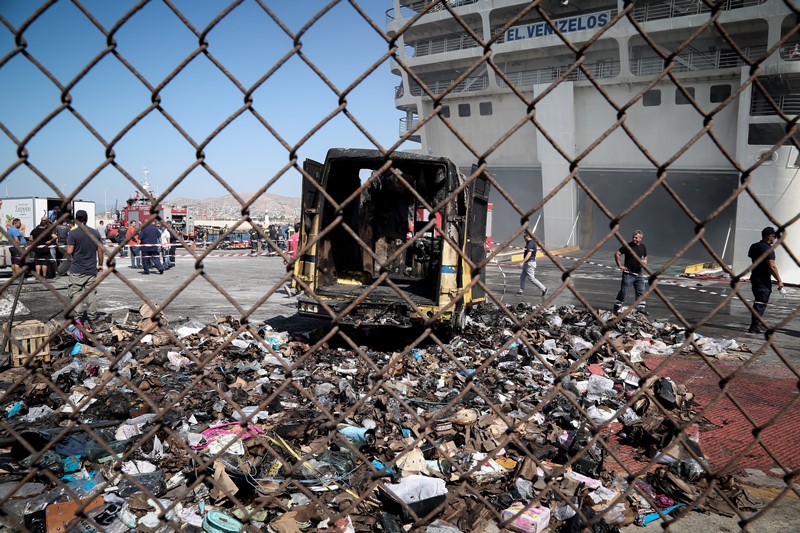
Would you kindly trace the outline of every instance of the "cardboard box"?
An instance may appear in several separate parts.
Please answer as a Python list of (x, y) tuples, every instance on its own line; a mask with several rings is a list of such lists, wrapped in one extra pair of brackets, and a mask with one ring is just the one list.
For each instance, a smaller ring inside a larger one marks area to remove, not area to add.
[[(540, 533), (548, 527), (550, 519), (550, 509), (546, 507), (530, 506), (525, 510), (525, 503), (517, 502), (501, 512), (502, 521), (512, 520), (505, 526), (510, 530), (522, 533)], [(512, 517), (523, 511), (515, 518)]]

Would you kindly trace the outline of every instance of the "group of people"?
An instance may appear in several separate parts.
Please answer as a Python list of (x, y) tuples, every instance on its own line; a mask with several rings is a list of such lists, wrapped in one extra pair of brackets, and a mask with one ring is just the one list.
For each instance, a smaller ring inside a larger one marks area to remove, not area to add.
[[(97, 302), (96, 277), (103, 269), (104, 244), (108, 236), (108, 227), (100, 223), (101, 231), (88, 227), (88, 212), (80, 210), (75, 213), (74, 221), (66, 219), (55, 225), (49, 214), (43, 218), (27, 237), (21, 231), (22, 225), (20, 219), (14, 219), (7, 233), (12, 245), (10, 249), (13, 273), (18, 274), (27, 266), (23, 262), (23, 252), (26, 247), (36, 246), (31, 253), (36, 273), (44, 278), (48, 277), (48, 269), (51, 264), (60, 274), (68, 274), (68, 295), (73, 304), (83, 301), (87, 310), (84, 317), (89, 324), (97, 319)], [(131, 268), (142, 268), (142, 274), (149, 274), (152, 269), (161, 274), (175, 265), (175, 255), (179, 231), (155, 221), (141, 226), (136, 222), (121, 225), (117, 232), (117, 244), (122, 245), (127, 242), (131, 251)]]
[(15, 274), (22, 274), (27, 265), (23, 263), (23, 251), (26, 247), (36, 246), (32, 253), (36, 273), (44, 278), (48, 276), (49, 266), (64, 265), (65, 270), (64, 274), (68, 274), (68, 297), (76, 308), (82, 301), (87, 307), (86, 318), (91, 322), (97, 318), (97, 305), (96, 277), (102, 270), (104, 250), (103, 238), (98, 231), (88, 226), (88, 215), (86, 211), (80, 210), (75, 213), (75, 221), (64, 219), (54, 226), (61, 213), (53, 213), (57, 220), (51, 220), (50, 215), (43, 217), (27, 238), (22, 233), (20, 219), (14, 219), (8, 231), (11, 246), (12, 268)]
[(18, 273), (27, 265), (23, 263), (23, 249), (31, 248), (28, 264), (32, 263), (37, 274), (43, 278), (54, 277), (58, 275), (65, 275), (69, 267), (70, 258), (66, 251), (67, 241), (70, 230), (70, 221), (65, 220), (53, 227), (54, 221), (45, 215), (27, 237), (23, 235), (21, 220), (17, 218), (13, 219), (8, 234), (11, 241), (10, 253), (13, 273)]
[[(232, 243), (246, 247), (248, 242), (252, 254), (260, 254), (266, 250), (270, 255), (281, 250), (291, 255), (297, 249), (300, 227), (299, 223), (291, 224), (271, 224), (266, 227), (255, 222), (248, 230), (235, 230), (228, 237)], [(221, 228), (211, 227), (195, 226), (194, 233), (194, 242), (199, 247), (204, 247), (213, 243), (220, 249), (226, 249), (231, 245), (227, 242), (219, 242), (221, 238), (228, 230), (227, 226)], [(240, 240), (243, 232), (247, 232), (247, 238)]]
[[(778, 235), (774, 227), (765, 227), (761, 233), (761, 240), (751, 245), (747, 254), (753, 265), (750, 276), (751, 289), (754, 297), (752, 317), (748, 332), (757, 334), (765, 332), (762, 318), (767, 308), (772, 291), (772, 277), (776, 280), (781, 294), (785, 295), (786, 291), (775, 262), (776, 257), (773, 247)], [(615, 263), (622, 273), (621, 285), (614, 302), (613, 313), (619, 315), (630, 287), (634, 288), (637, 312), (647, 315), (646, 303), (643, 298), (647, 285), (644, 268), (648, 263), (648, 255), (641, 229), (633, 232), (632, 240), (615, 251)], [(541, 292), (542, 299), (548, 292), (548, 288), (535, 277), (537, 246), (532, 234), (526, 231), (524, 237), (526, 243), (522, 260), (519, 264), (521, 269), (519, 295), (524, 294), (526, 281), (533, 283)]]
[(149, 275), (151, 270), (155, 270), (160, 274), (175, 266), (176, 250), (179, 240), (183, 237), (180, 230), (157, 221), (153, 221), (143, 225), (135, 220), (126, 225), (123, 221), (117, 231), (117, 242), (122, 248), (120, 253), (124, 258), (127, 254), (124, 246), (126, 242), (130, 253), (130, 268), (137, 269), (142, 269), (142, 274)]

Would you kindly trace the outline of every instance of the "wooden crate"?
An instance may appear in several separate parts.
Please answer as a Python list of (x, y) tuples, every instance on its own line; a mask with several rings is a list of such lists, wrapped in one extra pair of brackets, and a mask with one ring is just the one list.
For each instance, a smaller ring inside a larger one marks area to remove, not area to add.
[(11, 347), (12, 361), (12, 366), (17, 367), (24, 366), (29, 358), (33, 357), (36, 362), (50, 362), (50, 350), (49, 343), (45, 342), (49, 335), (47, 327), (44, 323), (36, 320), (27, 320), (14, 325), (12, 331), (12, 339), (9, 343)]

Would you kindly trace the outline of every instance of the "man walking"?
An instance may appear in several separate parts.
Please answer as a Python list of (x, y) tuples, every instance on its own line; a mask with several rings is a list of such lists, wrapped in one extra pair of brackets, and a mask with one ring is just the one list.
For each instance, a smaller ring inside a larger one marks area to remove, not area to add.
[(541, 292), (542, 299), (546, 296), (548, 289), (535, 277), (535, 273), (537, 266), (536, 260), (537, 248), (536, 242), (533, 240), (533, 236), (526, 230), (524, 237), (526, 243), (523, 258), (520, 264), (522, 271), (520, 277), (520, 287), (517, 293), (519, 295), (524, 294), (524, 291), (526, 279), (532, 282)]
[[(648, 259), (646, 246), (642, 242), (644, 233), (640, 230), (635, 230), (632, 239), (626, 246), (622, 246), (615, 254), (615, 260), (618, 266), (622, 271), (622, 277), (621, 286), (616, 298), (613, 311), (615, 314), (619, 313), (626, 297), (627, 292), (631, 285), (634, 285), (635, 295), (637, 300), (643, 295), (646, 289), (646, 283), (642, 267), (648, 263)], [(641, 301), (635, 309), (646, 316), (645, 301)], [(624, 255), (624, 263), (622, 260)]]
[(75, 216), (77, 222), (76, 227), (71, 230), (67, 238), (67, 252), (72, 258), (68, 281), (68, 295), (74, 307), (76, 312), (82, 300), (88, 309), (86, 314), (90, 325), (97, 319), (97, 292), (95, 285), (97, 274), (101, 272), (104, 252), (101, 236), (98, 231), (87, 226), (88, 216), (86, 210), (78, 210)]
[(753, 307), (755, 311), (752, 316), (748, 333), (762, 333), (766, 330), (761, 326), (763, 314), (766, 310), (772, 290), (772, 276), (777, 280), (779, 289), (782, 295), (787, 294), (775, 263), (776, 255), (772, 247), (777, 238), (776, 230), (771, 227), (765, 227), (761, 233), (762, 239), (749, 247), (748, 256), (754, 265), (750, 277), (751, 287), (754, 298)]
[(151, 222), (140, 229), (139, 234), (141, 241), (140, 253), (143, 271), (142, 274), (149, 275), (151, 266), (155, 267), (159, 274), (163, 274), (164, 268), (159, 258), (160, 238), (160, 232)]

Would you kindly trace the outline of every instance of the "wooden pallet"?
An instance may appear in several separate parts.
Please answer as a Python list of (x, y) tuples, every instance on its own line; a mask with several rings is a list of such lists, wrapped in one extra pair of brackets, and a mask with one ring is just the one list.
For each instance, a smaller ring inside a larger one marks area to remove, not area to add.
[(51, 360), (50, 353), (50, 346), (46, 341), (49, 335), (47, 327), (44, 323), (36, 320), (28, 320), (19, 323), (13, 326), (10, 343), (12, 359), (12, 366), (17, 367), (24, 366), (31, 357), (37, 362), (48, 362)]

